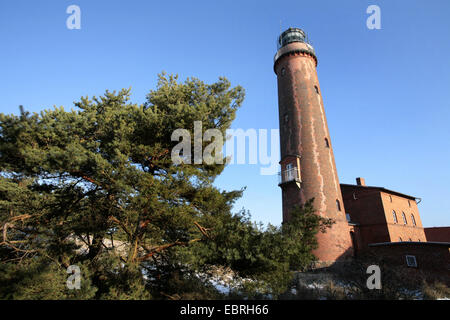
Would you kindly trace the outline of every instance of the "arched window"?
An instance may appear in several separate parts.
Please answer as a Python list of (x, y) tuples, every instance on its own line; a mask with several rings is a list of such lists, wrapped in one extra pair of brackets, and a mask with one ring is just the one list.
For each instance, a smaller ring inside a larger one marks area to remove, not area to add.
[(338, 212), (339, 211), (341, 211), (341, 208), (339, 200), (336, 200), (336, 204)]
[(397, 216), (395, 210), (393, 210), (392, 213), (393, 213), (393, 217), (394, 223), (398, 223)]
[(413, 214), (411, 214), (411, 218), (413, 226), (416, 226), (416, 222)]
[(406, 226), (407, 222), (406, 216), (404, 212), (402, 212), (402, 216), (404, 224), (405, 224)]
[(329, 144), (329, 142), (327, 138), (325, 138), (325, 145), (328, 149), (330, 147)]

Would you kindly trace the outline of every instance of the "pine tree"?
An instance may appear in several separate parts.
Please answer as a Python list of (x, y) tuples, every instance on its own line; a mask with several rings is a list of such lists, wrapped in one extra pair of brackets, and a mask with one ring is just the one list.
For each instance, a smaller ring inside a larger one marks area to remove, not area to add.
[[(316, 219), (311, 206), (303, 210), (297, 220), (284, 230), (273, 226), (265, 228), (252, 222), (245, 212), (232, 213), (233, 204), (244, 190), (223, 191), (213, 186), (214, 179), (222, 172), (225, 164), (174, 164), (170, 152), (177, 143), (171, 139), (174, 129), (185, 128), (193, 135), (194, 121), (201, 121), (203, 130), (218, 129), (224, 136), (244, 98), (244, 90), (239, 86), (233, 88), (225, 77), (210, 85), (194, 78), (179, 82), (176, 76), (163, 74), (159, 75), (158, 87), (149, 93), (144, 105), (129, 103), (130, 91), (106, 92), (102, 97), (84, 98), (75, 103), (76, 110), (67, 111), (62, 107), (31, 114), (21, 109), (20, 116), (0, 114), (0, 262), (0, 299), (101, 299), (216, 298), (221, 296), (205, 275), (212, 266), (228, 267), (243, 277), (252, 279), (250, 287), (241, 286), (240, 291), (278, 294), (285, 290), (290, 278), (290, 270), (305, 267), (315, 258), (309, 253), (314, 244), (314, 235), (325, 222)], [(82, 268), (82, 285), (80, 290), (69, 290), (65, 284), (68, 275), (66, 271), (71, 264)], [(111, 238), (115, 248), (105, 244)]]

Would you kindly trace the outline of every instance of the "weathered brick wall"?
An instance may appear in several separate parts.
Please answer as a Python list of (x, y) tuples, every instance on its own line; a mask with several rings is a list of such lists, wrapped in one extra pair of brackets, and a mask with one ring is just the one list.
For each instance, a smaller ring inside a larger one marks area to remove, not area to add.
[[(341, 185), (345, 207), (347, 212), (351, 217), (351, 221), (358, 224), (357, 228), (360, 235), (360, 242), (358, 245), (358, 250), (365, 250), (370, 243), (391, 242), (408, 241), (414, 241), (427, 242), (416, 202), (412, 199), (407, 198), (396, 195), (383, 192), (376, 188), (370, 187), (364, 187), (353, 185)], [(404, 224), (402, 214), (404, 211), (407, 224)], [(394, 220), (393, 209), (396, 212), (397, 222)], [(415, 226), (413, 222), (411, 215), (414, 215)]]
[(369, 243), (384, 242), (388, 242), (390, 241), (388, 229), (386, 223), (386, 219), (383, 213), (383, 207), (379, 191), (372, 189), (366, 189), (359, 187), (348, 185), (341, 185), (341, 186), (346, 212), (350, 214), (351, 221), (358, 224), (355, 228), (359, 234), (359, 242), (357, 245), (359, 251), (366, 249)]
[[(417, 204), (414, 200), (403, 197), (393, 194), (389, 194), (385, 192), (380, 192), (383, 204), (384, 211), (388, 225), (389, 233), (391, 242), (397, 242), (401, 240), (404, 241), (418, 241), (423, 242), (427, 241), (419, 213), (419, 210)], [(393, 211), (396, 211), (397, 222), (394, 221)], [(404, 212), (406, 219), (406, 224), (404, 223), (402, 215)], [(412, 215), (414, 219), (413, 221)]]
[(444, 242), (450, 242), (450, 227), (429, 227), (431, 228), (426, 228), (424, 229), (427, 241)]
[(406, 260), (406, 255), (412, 255), (416, 257), (417, 264), (417, 268), (409, 267), (408, 270), (413, 274), (422, 275), (423, 272), (430, 277), (450, 284), (450, 244), (445, 245), (441, 245), (429, 243), (412, 243), (405, 242), (401, 243), (393, 243), (382, 245), (373, 245), (369, 246), (369, 252), (378, 258), (382, 258), (389, 264), (393, 266), (402, 266), (407, 267)]
[[(283, 194), (283, 218), (288, 220), (290, 208), (295, 204), (301, 204), (314, 197), (314, 205), (318, 214), (325, 217), (332, 218), (336, 221), (332, 228), (325, 233), (318, 234), (319, 248), (314, 252), (320, 261), (327, 262), (333, 262), (351, 253), (352, 249), (348, 224), (346, 220), (344, 207), (328, 128), (316, 69), (316, 61), (314, 57), (300, 50), (308, 50), (307, 44), (296, 42), (287, 45), (280, 50), (288, 51), (295, 48), (296, 52), (282, 57), (275, 63), (275, 71), (277, 75), (278, 85), (280, 133), (281, 161), (290, 156), (299, 156), (300, 169), (302, 182), (300, 189), (294, 184), (282, 186)], [(340, 205), (340, 211), (338, 210), (336, 200)]]

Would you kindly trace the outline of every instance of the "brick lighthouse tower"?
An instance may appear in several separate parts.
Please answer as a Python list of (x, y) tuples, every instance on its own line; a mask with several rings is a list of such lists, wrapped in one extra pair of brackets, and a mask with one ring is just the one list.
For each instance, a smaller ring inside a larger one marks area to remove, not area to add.
[(321, 264), (327, 265), (351, 255), (353, 251), (348, 223), (346, 217), (329, 133), (316, 69), (317, 61), (314, 49), (308, 42), (304, 31), (297, 28), (289, 28), (280, 35), (278, 41), (278, 50), (274, 58), (274, 70), (277, 76), (278, 88), (281, 161), (280, 186), (282, 190), (283, 216), (283, 222), (289, 221), (290, 211), (294, 205), (302, 205), (311, 198), (315, 199), (313, 204), (317, 214), (335, 221), (331, 229), (327, 229), (326, 233), (318, 232), (317, 237), (319, 247), (313, 252)]

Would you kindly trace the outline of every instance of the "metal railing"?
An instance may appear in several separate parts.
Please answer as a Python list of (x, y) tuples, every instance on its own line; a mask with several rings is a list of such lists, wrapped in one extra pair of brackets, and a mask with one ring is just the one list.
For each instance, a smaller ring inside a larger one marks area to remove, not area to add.
[(280, 184), (286, 183), (292, 181), (301, 182), (300, 175), (297, 167), (286, 170), (282, 171), (278, 173), (279, 183)]
[(302, 42), (310, 45), (311, 49), (313, 50), (311, 41), (309, 39), (306, 33), (302, 30), (298, 28), (290, 28), (286, 30), (277, 38), (277, 50), (286, 45), (293, 42)]

